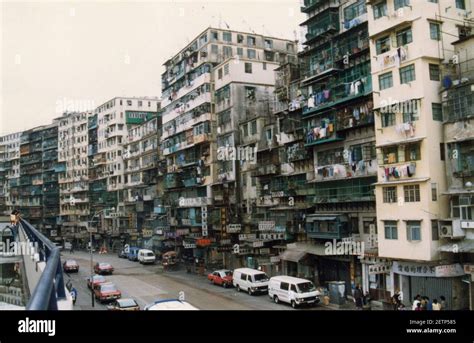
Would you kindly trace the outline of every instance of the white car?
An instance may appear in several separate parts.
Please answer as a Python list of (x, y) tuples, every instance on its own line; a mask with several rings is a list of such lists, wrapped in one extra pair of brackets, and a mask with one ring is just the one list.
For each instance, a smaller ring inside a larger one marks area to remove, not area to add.
[(145, 306), (144, 310), (152, 311), (169, 310), (175, 311), (180, 310), (200, 310), (187, 302), (176, 299), (164, 299), (162, 300), (158, 300), (151, 304)]
[(247, 291), (250, 296), (257, 293), (266, 293), (268, 290), (268, 282), (269, 278), (265, 273), (259, 270), (248, 268), (240, 268), (234, 270), (233, 275), (233, 284), (238, 292), (242, 290)]
[(304, 279), (288, 276), (277, 276), (271, 278), (269, 282), (268, 293), (269, 297), (276, 303), (283, 302), (290, 304), (294, 308), (300, 305), (306, 304), (307, 305), (314, 305), (320, 302), (320, 292), (316, 290), (315, 286), (311, 281)]
[(138, 252), (138, 259), (139, 263), (144, 264), (151, 264), (155, 263), (156, 259), (156, 257), (153, 251), (145, 249), (140, 249)]

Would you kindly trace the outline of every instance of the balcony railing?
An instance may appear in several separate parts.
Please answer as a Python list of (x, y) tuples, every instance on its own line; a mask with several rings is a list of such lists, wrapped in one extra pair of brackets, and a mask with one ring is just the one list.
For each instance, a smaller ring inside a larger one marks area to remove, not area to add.
[(24, 220), (20, 220), (19, 226), (22, 228), (29, 241), (38, 245), (39, 260), (45, 262), (46, 265), (35, 289), (26, 307), (27, 310), (58, 310), (58, 300), (67, 298), (64, 282), (60, 257), (60, 249), (47, 238), (30, 224)]

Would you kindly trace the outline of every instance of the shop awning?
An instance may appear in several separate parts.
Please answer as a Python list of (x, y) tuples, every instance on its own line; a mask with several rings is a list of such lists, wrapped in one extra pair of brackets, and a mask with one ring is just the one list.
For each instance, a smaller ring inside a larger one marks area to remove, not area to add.
[(300, 259), (306, 254), (308, 254), (320, 256), (327, 256), (326, 252), (326, 248), (325, 246), (321, 244), (316, 244), (300, 243), (296, 242), (298, 243), (293, 243), (287, 244), (287, 250), (284, 251), (280, 256), (282, 260), (286, 260), (283, 256), (285, 253), (290, 251), (294, 252), (298, 252), (304, 254), (298, 259)]
[(306, 254), (306, 252), (297, 250), (287, 249), (287, 250), (280, 254), (280, 258), (283, 260), (294, 262), (299, 262)]
[(438, 250), (442, 252), (459, 253), (474, 253), (474, 240), (464, 240), (459, 242), (446, 244), (439, 247)]
[(371, 185), (379, 186), (383, 186), (400, 184), (413, 183), (419, 183), (427, 181), (431, 179), (428, 177), (424, 177), (426, 178), (413, 178), (398, 180), (392, 181), (378, 182)]
[(308, 223), (318, 221), (332, 221), (336, 220), (337, 216), (335, 215), (333, 216), (309, 216), (306, 218), (306, 222)]
[(415, 137), (401, 140), (397, 141), (387, 142), (380, 144), (377, 145), (376, 148), (380, 148), (385, 147), (397, 145), (403, 145), (421, 141), (425, 139), (427, 137), (423, 136), (421, 137)]

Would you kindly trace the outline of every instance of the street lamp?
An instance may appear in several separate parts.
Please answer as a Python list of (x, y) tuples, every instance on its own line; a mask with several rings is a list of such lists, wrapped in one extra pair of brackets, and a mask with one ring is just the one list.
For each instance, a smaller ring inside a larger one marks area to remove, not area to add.
[[(89, 222), (89, 223), (91, 227), (89, 228), (90, 238), (89, 246), (90, 252), (90, 271), (91, 293), (91, 297), (92, 307), (96, 306), (95, 305), (94, 293), (93, 280), (94, 271), (93, 268), (93, 259), (92, 238), (92, 233), (93, 231), (92, 226), (94, 221), (95, 220), (93, 219), (102, 213), (107, 209), (103, 209), (99, 211), (98, 211), (94, 214)], [(110, 210), (114, 213), (115, 209), (113, 206)]]

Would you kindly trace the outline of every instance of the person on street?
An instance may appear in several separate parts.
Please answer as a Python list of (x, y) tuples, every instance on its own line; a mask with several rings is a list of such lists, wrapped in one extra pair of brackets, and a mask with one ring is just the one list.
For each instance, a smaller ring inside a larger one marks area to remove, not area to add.
[(423, 310), (421, 306), (421, 301), (419, 301), (416, 306), (415, 311), (422, 311)]
[(77, 291), (73, 286), (70, 292), (71, 296), (72, 296), (73, 304), (74, 305), (75, 305), (77, 298)]
[(362, 292), (360, 284), (357, 284), (357, 285), (354, 291), (354, 297), (357, 309), (362, 309), (363, 307), (363, 292)]
[(438, 303), (438, 299), (433, 299), (433, 311), (441, 311), (441, 305), (442, 304)]
[(418, 306), (419, 303), (421, 307), (421, 299), (420, 301), (421, 296), (419, 294), (415, 296), (414, 299), (412, 307), (412, 310), (416, 310)]
[(446, 310), (447, 305), (446, 300), (444, 296), (440, 296), (440, 300), (441, 310)]
[(401, 302), (400, 295), (400, 293), (398, 289), (392, 297), (392, 302), (393, 308), (394, 310), (398, 310), (400, 306)]

